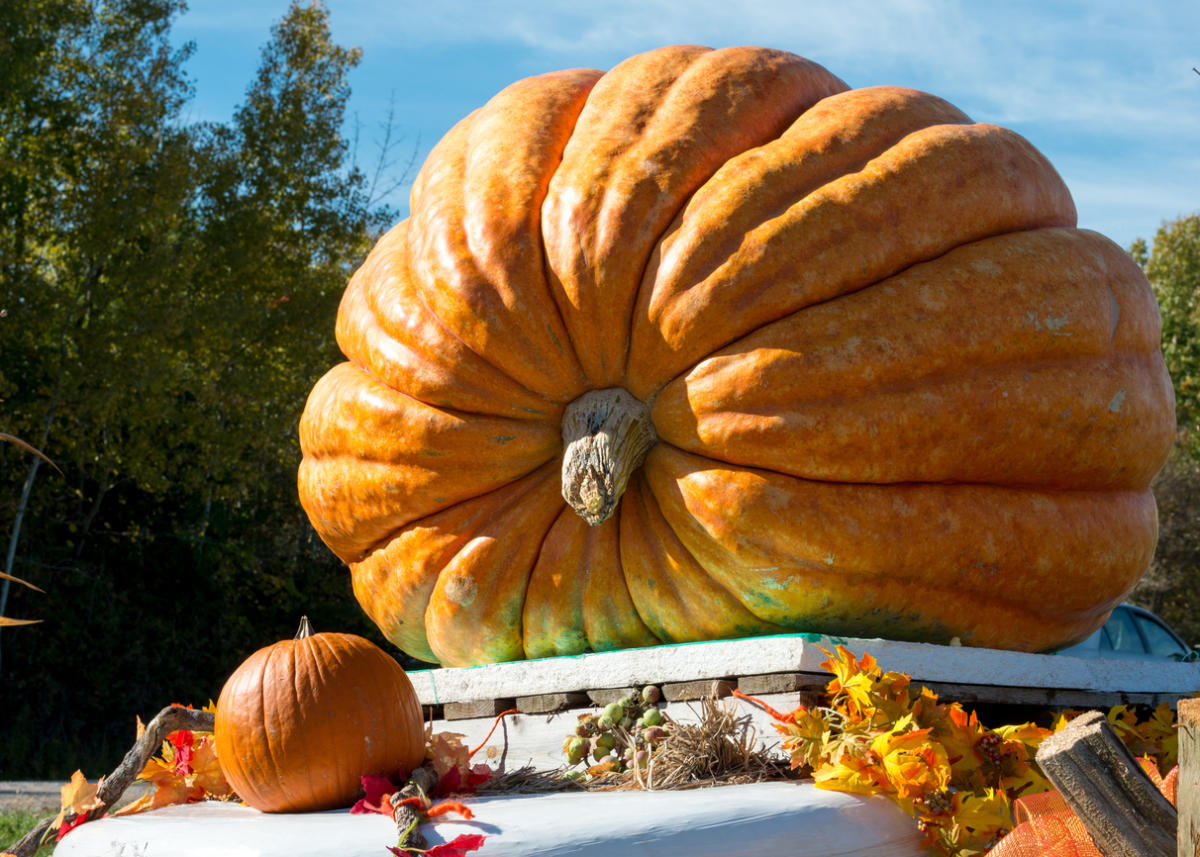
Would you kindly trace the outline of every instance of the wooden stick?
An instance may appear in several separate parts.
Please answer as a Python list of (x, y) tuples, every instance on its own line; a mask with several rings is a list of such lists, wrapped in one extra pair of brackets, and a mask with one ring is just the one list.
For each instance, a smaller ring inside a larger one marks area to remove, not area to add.
[(436, 787), (439, 779), (438, 774), (431, 764), (427, 763), (413, 771), (408, 782), (393, 796), (394, 818), (400, 836), (399, 849), (406, 851), (412, 849), (420, 851), (428, 848), (427, 841), (417, 828), (421, 815), (410, 806), (396, 806), (399, 802), (407, 798), (416, 797), (427, 799)]
[[(209, 732), (213, 731), (215, 718), (212, 713), (173, 705), (163, 709), (150, 721), (142, 735), (109, 776), (101, 778), (96, 795), (99, 806), (87, 813), (90, 820), (101, 816), (116, 803), (144, 768), (149, 759), (157, 752), (168, 735), (176, 730), (187, 730)], [(46, 838), (55, 817), (49, 817), (40, 822), (8, 852), (16, 857), (32, 857)], [(68, 812), (64, 817), (64, 824), (76, 820), (76, 813)]]
[(1200, 698), (1185, 698), (1179, 700), (1177, 708), (1179, 731), (1179, 772), (1177, 802), (1179, 818), (1177, 854), (1181, 857), (1198, 857), (1200, 853)]
[(1084, 825), (1103, 857), (1176, 857), (1177, 811), (1144, 772), (1100, 712), (1090, 711), (1076, 718), (1066, 728), (1043, 741), (1036, 754), (1037, 763)]

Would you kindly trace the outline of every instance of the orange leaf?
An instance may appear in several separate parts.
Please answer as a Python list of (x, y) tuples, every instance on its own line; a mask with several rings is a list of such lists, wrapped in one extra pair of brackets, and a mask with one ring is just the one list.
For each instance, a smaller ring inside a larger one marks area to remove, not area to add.
[(461, 774), (465, 774), (469, 769), (470, 750), (463, 742), (464, 735), (460, 733), (443, 732), (432, 734), (427, 745), (426, 757), (433, 762), (434, 767), (440, 778), (446, 775), (451, 769), (458, 768)]
[(221, 771), (217, 757), (215, 745), (215, 741), (211, 735), (205, 735), (200, 739), (191, 762), (192, 776), (192, 782), (199, 786), (209, 795), (215, 797), (225, 797), (231, 794), (232, 790)]
[(70, 782), (61, 787), (62, 808), (51, 827), (60, 828), (67, 814), (85, 815), (89, 812), (102, 806), (101, 802), (96, 797), (98, 783), (89, 783), (81, 771), (77, 770), (72, 776)]

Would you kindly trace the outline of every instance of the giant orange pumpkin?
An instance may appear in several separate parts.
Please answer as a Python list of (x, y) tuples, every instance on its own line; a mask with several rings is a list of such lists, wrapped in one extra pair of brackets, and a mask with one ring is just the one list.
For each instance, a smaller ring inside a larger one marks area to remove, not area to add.
[(409, 679), (395, 659), (361, 636), (337, 633), (315, 633), (305, 618), (296, 637), (262, 648), (240, 665), (225, 683), (218, 700), (213, 733), (219, 762), (227, 781), (248, 805), (265, 812), (315, 811), (350, 806), (359, 794), (363, 775), (389, 776), (414, 769), (424, 761), (425, 745), (421, 708)]
[(1075, 204), (1051, 164), (1017, 133), (973, 121), (938, 97), (894, 86), (853, 90), (817, 64), (779, 50), (674, 46), (635, 56), (606, 73), (574, 69), (515, 82), (453, 128), (431, 153), (412, 188), (411, 216), (383, 237), (347, 286), (336, 330), (345, 357), (313, 389), (301, 424), (300, 498), (320, 536), (351, 568), (357, 599), (390, 640), (419, 658), (456, 665), (796, 630), (1043, 651), (1093, 631), (1149, 565), (1156, 539), (1156, 508), (1148, 487), (1173, 442), (1173, 394), (1159, 350), (1158, 309), (1140, 269), (1106, 237), (1076, 228)]

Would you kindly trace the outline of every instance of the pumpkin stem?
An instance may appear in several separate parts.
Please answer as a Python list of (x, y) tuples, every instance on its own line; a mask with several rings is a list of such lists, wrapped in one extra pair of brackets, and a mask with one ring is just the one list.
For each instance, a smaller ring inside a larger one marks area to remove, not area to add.
[(564, 451), (562, 470), (562, 494), (567, 503), (592, 526), (598, 526), (613, 514), (629, 480), (657, 439), (647, 406), (621, 387), (587, 392), (565, 408), (562, 424)]
[(294, 638), (294, 639), (299, 640), (314, 635), (315, 633), (314, 629), (307, 617), (308, 616), (302, 616), (299, 628)]

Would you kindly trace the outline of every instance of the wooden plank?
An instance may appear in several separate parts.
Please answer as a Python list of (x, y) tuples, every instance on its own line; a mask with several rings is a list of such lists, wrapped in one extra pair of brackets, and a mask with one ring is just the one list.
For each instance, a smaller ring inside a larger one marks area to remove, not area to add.
[(1137, 763), (1124, 743), (1118, 738), (1103, 713), (1092, 711), (1078, 716), (1066, 727), (1041, 743), (1036, 754), (1037, 763), (1084, 825), (1103, 857), (1174, 857), (1176, 853), (1177, 812)]
[(571, 709), (587, 707), (592, 703), (587, 693), (581, 692), (563, 693), (541, 694), (516, 698), (516, 707), (523, 713), (531, 714), (556, 712)]
[(640, 693), (640, 688), (626, 686), (624, 687), (616, 687), (588, 689), (586, 695), (594, 705), (601, 707), (616, 702), (625, 697), (634, 697)]
[(1178, 706), (1179, 774), (1177, 800), (1179, 819), (1177, 857), (1200, 857), (1200, 699), (1194, 698), (1179, 699)]
[(732, 679), (710, 679), (706, 680), (663, 684), (661, 689), (665, 699), (670, 702), (696, 700), (708, 698), (724, 698), (730, 696), (737, 685), (737, 681)]
[(502, 712), (515, 707), (515, 699), (510, 698), (493, 699), (483, 699), (466, 702), (447, 702), (444, 706), (444, 716), (446, 720), (451, 721), (479, 718), (494, 718)]
[(1130, 693), (1118, 691), (1092, 691), (1082, 690), (932, 682), (914, 682), (914, 686), (924, 685), (938, 694), (939, 698), (947, 702), (958, 701), (968, 707), (973, 704), (1006, 704), (1041, 707), (1053, 709), (1070, 708), (1109, 708), (1116, 705), (1146, 705), (1154, 707), (1165, 701), (1173, 707), (1178, 699), (1178, 693)]
[(829, 680), (829, 675), (822, 673), (808, 673), (790, 672), (753, 675), (743, 675), (738, 678), (738, 690), (748, 695), (755, 696), (770, 693), (786, 693), (795, 692), (818, 693), (823, 692)]
[(508, 698), (551, 693), (589, 691), (595, 688), (619, 688), (750, 675), (793, 672), (828, 676), (819, 666), (839, 642), (857, 655), (872, 653), (882, 669), (907, 673), (915, 683), (1032, 688), (1154, 696), (1166, 694), (1178, 699), (1200, 689), (1200, 663), (1069, 657), (874, 639), (844, 639), (802, 634), (787, 634), (744, 639), (669, 645), (470, 667), (413, 671), (408, 674), (423, 705), (463, 702), (485, 697)]

